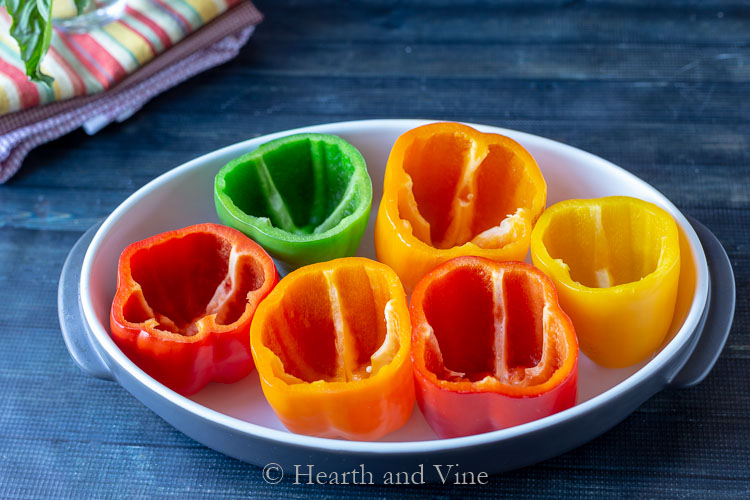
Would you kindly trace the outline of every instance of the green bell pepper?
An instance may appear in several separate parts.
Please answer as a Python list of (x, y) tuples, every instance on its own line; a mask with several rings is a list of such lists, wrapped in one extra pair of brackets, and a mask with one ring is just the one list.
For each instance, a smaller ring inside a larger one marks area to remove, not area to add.
[(236, 228), (257, 242), (279, 261), (280, 267), (286, 271), (308, 264), (354, 255), (368, 222), (372, 199), (372, 186), (363, 157), (355, 147), (337, 136), (310, 133), (288, 136), (265, 143), (255, 150), (226, 164), (215, 177), (214, 192), (215, 204), (219, 218), (223, 224)]

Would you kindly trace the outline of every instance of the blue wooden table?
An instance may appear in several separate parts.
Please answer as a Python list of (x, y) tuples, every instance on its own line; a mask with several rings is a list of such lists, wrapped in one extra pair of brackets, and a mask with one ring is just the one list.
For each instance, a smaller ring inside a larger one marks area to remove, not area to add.
[[(449, 1), (392, 2), (256, 1), (267, 18), (237, 60), (195, 78), (153, 101), (125, 123), (111, 125), (92, 138), (80, 131), (33, 151), (16, 177), (0, 188), (0, 497), (214, 497), (218, 498), (327, 496), (394, 497), (596, 496), (747, 497), (750, 493), (750, 166), (750, 7), (741, 1), (472, 1), (460, 7)], [(737, 277), (738, 303), (734, 327), (722, 356), (708, 379), (696, 388), (659, 393), (616, 428), (583, 447), (535, 466), (493, 477), (486, 486), (422, 487), (265, 485), (258, 468), (230, 459), (202, 446), (173, 429), (116, 384), (87, 377), (72, 362), (61, 339), (56, 310), (57, 281), (65, 255), (80, 235), (148, 180), (198, 155), (254, 136), (316, 123), (382, 117), (422, 117), (492, 124), (546, 136), (592, 152), (626, 168), (658, 188), (681, 209), (711, 227), (728, 251)]]

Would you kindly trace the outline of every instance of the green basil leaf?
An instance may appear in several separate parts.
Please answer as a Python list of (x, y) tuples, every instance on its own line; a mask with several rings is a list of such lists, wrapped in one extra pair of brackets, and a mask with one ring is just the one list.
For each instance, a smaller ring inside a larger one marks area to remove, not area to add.
[(88, 6), (89, 0), (75, 0), (75, 4), (77, 9), (78, 16), (84, 13), (84, 9)]
[(13, 21), (11, 28), (11, 35), (17, 42), (19, 46), (21, 59), (24, 61), (27, 74), (31, 80), (42, 82), (48, 85), (52, 83), (53, 79), (41, 72), (40, 65), (41, 61), (46, 53), (51, 41), (52, 32), (51, 17), (51, 0), (5, 0), (6, 7)]

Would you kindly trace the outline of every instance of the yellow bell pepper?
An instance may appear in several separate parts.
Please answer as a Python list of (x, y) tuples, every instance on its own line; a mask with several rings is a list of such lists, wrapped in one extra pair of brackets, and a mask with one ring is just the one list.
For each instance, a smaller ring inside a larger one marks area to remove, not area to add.
[(629, 366), (647, 358), (662, 344), (674, 314), (680, 271), (680, 250), (677, 224), (666, 211), (650, 203), (630, 197), (618, 196), (587, 200), (567, 200), (551, 206), (540, 217), (531, 235), (531, 255), (534, 264), (552, 279), (557, 288), (561, 305), (573, 321), (582, 351), (597, 364), (612, 368)]

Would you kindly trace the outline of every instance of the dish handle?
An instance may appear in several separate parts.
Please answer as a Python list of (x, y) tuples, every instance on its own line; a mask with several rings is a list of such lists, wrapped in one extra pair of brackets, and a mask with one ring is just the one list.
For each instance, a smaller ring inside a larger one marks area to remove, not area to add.
[(86, 373), (97, 378), (108, 380), (114, 380), (112, 373), (92, 342), (90, 333), (83, 316), (80, 305), (79, 295), (79, 286), (81, 269), (85, 253), (94, 235), (102, 222), (96, 224), (83, 234), (70, 251), (62, 269), (58, 290), (58, 315), (64, 341), (69, 352), (75, 363)]
[(709, 295), (706, 308), (706, 318), (699, 335), (699, 339), (692, 353), (686, 362), (669, 383), (671, 388), (687, 388), (696, 385), (704, 380), (715, 364), (727, 340), (733, 319), (736, 301), (734, 276), (730, 261), (725, 250), (714, 234), (703, 224), (691, 217), (687, 216), (699, 237), (707, 258), (710, 278)]

